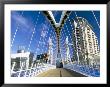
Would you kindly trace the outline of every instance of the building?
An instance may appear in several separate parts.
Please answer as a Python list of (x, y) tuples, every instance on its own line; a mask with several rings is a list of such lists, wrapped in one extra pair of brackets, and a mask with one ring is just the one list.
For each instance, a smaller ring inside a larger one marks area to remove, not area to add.
[(95, 34), (92, 29), (94, 28), (89, 24), (87, 20), (81, 17), (76, 17), (74, 21), (73, 22), (74, 28), (73, 33), (73, 37), (74, 53), (74, 60), (78, 61), (78, 63), (85, 64), (85, 63), (89, 65), (98, 64), (96, 63), (100, 64), (100, 52), (97, 38)]
[[(26, 52), (23, 50), (18, 50), (17, 53), (13, 54), (11, 54), (11, 69), (12, 67), (14, 71), (17, 71), (23, 69), (28, 69), (32, 67), (34, 54), (30, 52)], [(14, 65), (13, 66), (13, 64), (14, 64)]]
[(49, 57), (48, 53), (45, 53), (37, 55), (36, 61), (39, 60), (42, 62), (47, 63), (48, 59), (48, 55)]

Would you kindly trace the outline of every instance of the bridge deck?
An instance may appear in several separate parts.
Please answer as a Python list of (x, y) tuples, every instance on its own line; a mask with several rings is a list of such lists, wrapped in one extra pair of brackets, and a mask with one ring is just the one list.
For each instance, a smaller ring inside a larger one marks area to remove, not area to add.
[(37, 76), (38, 77), (87, 77), (83, 75), (73, 71), (62, 68), (55, 68), (57, 69), (52, 69), (42, 73)]

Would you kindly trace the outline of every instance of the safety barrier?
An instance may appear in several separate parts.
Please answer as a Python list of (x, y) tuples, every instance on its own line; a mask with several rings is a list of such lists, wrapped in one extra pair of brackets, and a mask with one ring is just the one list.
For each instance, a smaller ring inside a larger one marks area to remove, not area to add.
[(36, 67), (38, 68), (33, 68), (25, 70), (15, 71), (17, 72), (13, 71), (11, 73), (11, 77), (34, 77), (46, 71), (51, 69), (55, 69), (57, 67), (55, 66), (50, 64), (46, 64), (44, 65)]
[(85, 65), (71, 64), (67, 64), (63, 66), (65, 67), (63, 68), (69, 69), (84, 75), (86, 76), (93, 77), (100, 77), (100, 69), (98, 65), (97, 68), (95, 68)]

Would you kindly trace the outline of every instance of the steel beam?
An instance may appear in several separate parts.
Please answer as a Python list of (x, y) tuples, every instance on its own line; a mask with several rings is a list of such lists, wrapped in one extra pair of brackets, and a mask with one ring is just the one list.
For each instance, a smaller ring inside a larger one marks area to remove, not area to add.
[(43, 11), (43, 12), (45, 15), (49, 20), (55, 31), (57, 35), (57, 41), (58, 49), (58, 53), (60, 53), (60, 44), (59, 46), (60, 42), (59, 40), (60, 38), (60, 32), (63, 26), (64, 26), (64, 22), (65, 23), (67, 18), (71, 12), (72, 11), (62, 11), (62, 13), (59, 23), (56, 22), (54, 17), (51, 11)]

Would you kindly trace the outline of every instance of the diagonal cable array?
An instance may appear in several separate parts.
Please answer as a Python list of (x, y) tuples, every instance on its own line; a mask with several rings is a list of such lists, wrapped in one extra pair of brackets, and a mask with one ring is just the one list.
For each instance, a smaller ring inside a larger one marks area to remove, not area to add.
[[(20, 28), (19, 29), (20, 24), (17, 24), (17, 27), (15, 31), (14, 35), (12, 39), (11, 46), (12, 47), (15, 39), (16, 37), (16, 35), (18, 31)], [(23, 12), (20, 14), (22, 15), (18, 15), (21, 16), (23, 16)]]
[(30, 46), (33, 39), (34, 33), (35, 35), (35, 31), (36, 27), (35, 29), (38, 19), (39, 19), (40, 11), (36, 20), (36, 23), (33, 30), (32, 35), (30, 39), (30, 41), (28, 47), (28, 51), (30, 51)]
[(94, 13), (94, 11), (92, 11), (92, 13), (94, 17), (99, 28), (100, 30), (100, 26), (96, 17)]

